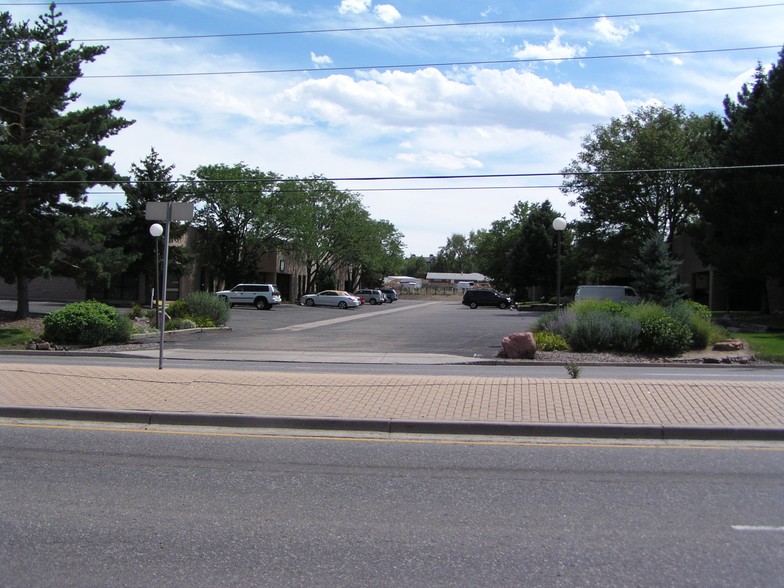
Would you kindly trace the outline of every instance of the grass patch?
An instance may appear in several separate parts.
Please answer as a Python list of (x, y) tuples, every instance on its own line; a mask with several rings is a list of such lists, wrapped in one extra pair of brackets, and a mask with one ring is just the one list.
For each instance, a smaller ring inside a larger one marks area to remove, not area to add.
[(784, 363), (784, 333), (763, 333), (739, 332), (732, 335), (747, 341), (758, 359), (773, 362)]
[(32, 329), (26, 328), (0, 328), (0, 349), (24, 349), (28, 343), (36, 339), (38, 336)]

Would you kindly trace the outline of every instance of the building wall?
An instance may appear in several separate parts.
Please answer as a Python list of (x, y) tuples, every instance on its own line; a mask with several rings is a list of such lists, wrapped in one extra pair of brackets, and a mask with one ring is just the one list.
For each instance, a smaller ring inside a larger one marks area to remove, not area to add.
[[(54, 277), (50, 279), (44, 278), (36, 278), (30, 281), (29, 286), (29, 297), (31, 301), (72, 302), (86, 300), (86, 289), (78, 287), (74, 279), (61, 277)], [(4, 299), (17, 300), (17, 284), (8, 284), (0, 280), (0, 298)]]

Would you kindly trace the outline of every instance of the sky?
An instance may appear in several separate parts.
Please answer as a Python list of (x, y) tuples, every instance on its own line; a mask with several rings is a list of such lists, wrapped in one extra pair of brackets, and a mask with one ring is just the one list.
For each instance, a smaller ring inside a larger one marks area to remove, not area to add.
[[(92, 1), (58, 3), (68, 26), (67, 37), (86, 44), (106, 44), (108, 52), (83, 68), (84, 76), (72, 87), (82, 94), (75, 107), (84, 107), (119, 98), (126, 102), (121, 114), (137, 122), (106, 142), (118, 172), (126, 174), (154, 148), (178, 178), (201, 165), (240, 163), (288, 177), (320, 175), (334, 180), (339, 188), (357, 193), (373, 218), (391, 221), (402, 234), (407, 254), (435, 255), (451, 235), (491, 228), (492, 222), (510, 216), (516, 202), (549, 202), (570, 221), (581, 213), (560, 190), (560, 171), (579, 155), (582, 141), (594, 128), (646, 105), (682, 106), (694, 113), (721, 112), (724, 96), (734, 97), (758, 66), (775, 63), (784, 42), (784, 3), (742, 0), (553, 1), (523, 0), (160, 0)], [(0, 4), (17, 21), (33, 19), (47, 7), (21, 1)], [(90, 203), (120, 204), (122, 196), (99, 187), (90, 195)]]

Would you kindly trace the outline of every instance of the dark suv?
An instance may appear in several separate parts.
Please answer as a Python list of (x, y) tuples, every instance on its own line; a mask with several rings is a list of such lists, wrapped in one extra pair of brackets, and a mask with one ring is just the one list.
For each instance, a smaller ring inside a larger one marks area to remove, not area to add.
[(486, 289), (469, 289), (465, 291), (462, 301), (462, 304), (474, 309), (480, 306), (496, 306), (501, 309), (505, 309), (511, 307), (512, 301), (510, 297), (494, 290)]

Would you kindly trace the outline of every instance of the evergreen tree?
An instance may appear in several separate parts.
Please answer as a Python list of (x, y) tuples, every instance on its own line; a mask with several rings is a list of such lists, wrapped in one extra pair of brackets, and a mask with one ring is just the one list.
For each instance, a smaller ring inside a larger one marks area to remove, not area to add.
[(106, 104), (78, 110), (72, 107), (80, 96), (69, 88), (82, 75), (81, 66), (106, 52), (105, 46), (73, 46), (71, 41), (62, 39), (68, 28), (52, 3), (49, 10), (32, 25), (27, 22), (14, 23), (8, 12), (0, 13), (0, 220), (0, 276), (8, 282), (17, 284), (17, 317), (29, 315), (28, 280), (51, 274), (55, 269), (55, 258), (73, 225), (69, 218), (82, 213), (76, 205), (86, 202), (86, 190), (98, 184), (111, 184), (117, 179), (114, 167), (106, 160), (112, 151), (98, 143), (132, 124), (114, 114), (124, 106), (121, 100), (111, 100)]
[(784, 161), (784, 49), (780, 52), (778, 62), (767, 71), (759, 65), (752, 85), (744, 84), (735, 101), (726, 96), (724, 103), (725, 118), (715, 129), (715, 165), (721, 167), (750, 166), (746, 169), (738, 169), (705, 173), (703, 194), (699, 202), (702, 223), (695, 232), (699, 252), (703, 261), (716, 267), (730, 285), (734, 282), (747, 284), (757, 282), (763, 295), (762, 310), (768, 310), (765, 284), (768, 278), (784, 279), (784, 169), (780, 166)]
[(641, 247), (637, 256), (633, 261), (632, 276), (633, 280), (632, 284), (644, 300), (657, 303), (663, 306), (669, 306), (682, 298), (685, 290), (685, 285), (679, 283), (677, 274), (680, 261), (671, 257), (665, 240), (662, 235), (657, 234), (645, 241)]
[[(107, 246), (115, 246), (123, 250), (127, 264), (127, 272), (136, 275), (144, 275), (150, 284), (155, 284), (154, 273), (156, 266), (156, 242), (149, 232), (152, 221), (146, 220), (146, 206), (148, 202), (184, 201), (186, 197), (184, 187), (173, 179), (174, 165), (166, 166), (153, 147), (149, 154), (138, 164), (132, 164), (129, 181), (123, 183), (122, 188), (126, 198), (125, 204), (117, 207), (112, 216), (117, 224), (115, 235), (107, 241)], [(181, 274), (192, 257), (181, 247), (170, 247), (169, 256), (169, 274)], [(187, 224), (173, 222), (170, 226), (170, 244), (183, 237), (187, 230)], [(159, 256), (162, 255), (162, 240), (159, 244)]]

